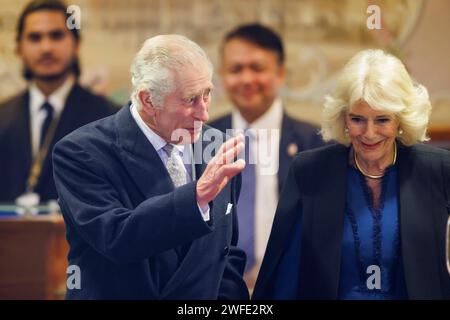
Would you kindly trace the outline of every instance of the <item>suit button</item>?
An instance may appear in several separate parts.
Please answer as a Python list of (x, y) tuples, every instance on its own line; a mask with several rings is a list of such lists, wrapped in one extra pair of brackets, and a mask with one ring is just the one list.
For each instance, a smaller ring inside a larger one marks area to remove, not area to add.
[(228, 255), (230, 250), (228, 246), (225, 246), (223, 249), (223, 256), (227, 256)]

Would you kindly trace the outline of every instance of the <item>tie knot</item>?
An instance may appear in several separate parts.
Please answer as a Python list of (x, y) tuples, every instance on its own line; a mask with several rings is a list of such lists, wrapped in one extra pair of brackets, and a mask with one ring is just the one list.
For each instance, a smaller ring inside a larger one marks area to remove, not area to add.
[(173, 145), (169, 143), (167, 143), (163, 148), (163, 149), (168, 156), (170, 157), (172, 154), (174, 150), (174, 145)]
[(46, 111), (48, 115), (52, 115), (54, 110), (53, 109), (52, 105), (50, 103), (46, 102), (41, 106), (40, 110), (41, 109)]

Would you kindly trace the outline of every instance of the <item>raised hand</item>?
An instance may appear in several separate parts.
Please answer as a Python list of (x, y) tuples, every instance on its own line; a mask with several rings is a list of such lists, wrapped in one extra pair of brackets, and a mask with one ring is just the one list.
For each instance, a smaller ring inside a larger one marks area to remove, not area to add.
[(231, 179), (245, 168), (245, 161), (241, 159), (236, 160), (237, 155), (244, 149), (244, 136), (240, 134), (224, 142), (215, 156), (211, 160), (197, 183), (196, 190), (198, 204), (202, 208), (216, 197)]

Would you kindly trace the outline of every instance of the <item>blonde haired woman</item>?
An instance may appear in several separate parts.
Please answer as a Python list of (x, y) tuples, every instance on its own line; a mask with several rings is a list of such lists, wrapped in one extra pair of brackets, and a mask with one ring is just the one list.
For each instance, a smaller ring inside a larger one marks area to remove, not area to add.
[(450, 188), (450, 152), (420, 144), (427, 139), (426, 133), (431, 107), (427, 91), (424, 87), (413, 82), (400, 60), (380, 50), (365, 50), (353, 57), (344, 68), (334, 94), (326, 98), (322, 134), (325, 140), (336, 140), (337, 144), (299, 154), (291, 167), (289, 176), (281, 195), (268, 245), (253, 297), (259, 299), (450, 299), (450, 278), (446, 272), (445, 257), (445, 230), (449, 207), (448, 193)]

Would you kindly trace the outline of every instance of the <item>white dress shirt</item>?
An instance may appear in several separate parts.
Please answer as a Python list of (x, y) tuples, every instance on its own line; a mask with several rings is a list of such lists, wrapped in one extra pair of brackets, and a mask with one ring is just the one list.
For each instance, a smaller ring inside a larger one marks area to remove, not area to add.
[[(132, 116), (140, 129), (155, 149), (158, 155), (165, 166), (168, 160), (168, 156), (163, 148), (167, 143), (164, 139), (157, 134), (144, 122), (139, 113), (136, 106), (133, 104), (131, 104), (130, 109)], [(186, 176), (186, 181), (189, 182), (195, 180), (193, 164), (193, 155), (191, 145), (174, 145), (174, 149), (177, 153), (176, 159), (180, 163), (182, 168), (184, 168)], [(210, 209), (208, 204), (205, 208), (201, 208), (197, 202), (199, 209), (204, 221), (210, 221)]]
[[(283, 112), (282, 103), (281, 99), (276, 99), (272, 105), (260, 118), (249, 124), (235, 108), (232, 114), (232, 125), (233, 129), (250, 129), (257, 135), (251, 146), (251, 151), (253, 155), (257, 155), (255, 166), (255, 176), (256, 180), (255, 191), (255, 256), (256, 260), (255, 267), (251, 272), (257, 274), (260, 268), (267, 244), (275, 213), (278, 201), (278, 184), (279, 150)], [(260, 156), (263, 152), (263, 157)]]
[(40, 91), (35, 82), (32, 82), (29, 87), (29, 95), (30, 99), (29, 103), (30, 111), (31, 136), (32, 154), (33, 158), (38, 153), (41, 137), (41, 129), (47, 115), (46, 110), (41, 109), (42, 105), (47, 101), (53, 108), (53, 117), (56, 118), (61, 114), (65, 106), (67, 98), (75, 82), (75, 77), (71, 75), (67, 78), (65, 82), (46, 99), (45, 95)]

